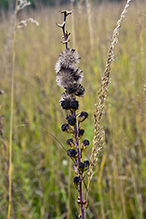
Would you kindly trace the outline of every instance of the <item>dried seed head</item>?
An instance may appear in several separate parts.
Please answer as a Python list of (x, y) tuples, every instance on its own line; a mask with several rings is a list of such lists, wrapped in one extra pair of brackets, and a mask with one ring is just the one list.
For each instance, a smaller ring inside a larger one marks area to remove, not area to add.
[(66, 93), (74, 95), (81, 97), (83, 97), (85, 92), (85, 90), (81, 84), (75, 83), (68, 83), (64, 88), (66, 89)]
[(71, 148), (75, 148), (76, 147), (75, 143), (73, 139), (68, 139), (66, 142), (66, 144), (70, 146)]
[(61, 106), (63, 107), (61, 108), (68, 110), (66, 109), (70, 109), (70, 102), (75, 99), (73, 98), (65, 92), (64, 92), (61, 97), (60, 101), (59, 101)]
[(66, 120), (68, 120), (71, 116), (72, 115), (68, 114), (66, 116)]
[(70, 133), (74, 133), (73, 132), (72, 128), (69, 126), (70, 125), (66, 123), (61, 126), (61, 130), (64, 132)]
[(70, 83), (70, 84), (67, 85), (69, 86), (65, 86), (66, 92), (71, 95), (71, 94), (74, 95), (75, 95), (76, 92), (78, 88), (78, 84), (74, 83)]
[(85, 90), (84, 87), (80, 84), (78, 87), (77, 91), (76, 91), (75, 95), (80, 97), (84, 97)]
[(77, 176), (73, 178), (73, 183), (76, 185), (78, 185), (80, 181), (80, 178)]
[(84, 163), (84, 170), (87, 170), (89, 168), (90, 162), (87, 160), (85, 160)]
[(66, 101), (71, 101), (73, 98), (72, 99), (70, 95), (69, 95), (65, 92), (63, 93), (62, 93), (61, 97), (60, 102), (63, 101), (68, 100)]
[(67, 110), (70, 109), (73, 111), (76, 111), (77, 110), (79, 106), (79, 102), (73, 97), (65, 92), (64, 92), (61, 97), (60, 102), (60, 106), (61, 104), (62, 108)]
[(74, 126), (76, 123), (76, 118), (72, 116), (71, 115), (68, 119), (68, 121), (69, 125)]
[(84, 163), (80, 162), (79, 162), (78, 166), (78, 170), (81, 172), (85, 171), (84, 170), (84, 166), (85, 167)]
[(77, 68), (76, 71), (74, 71), (73, 75), (72, 75), (74, 79), (74, 81), (80, 84), (82, 82), (83, 78), (83, 71), (79, 68)]
[(76, 100), (74, 100), (70, 102), (70, 106), (71, 110), (76, 111), (77, 110), (79, 106), (79, 102)]
[(34, 23), (36, 26), (39, 26), (39, 23), (35, 20), (33, 18), (29, 18), (25, 20), (21, 20), (17, 25), (17, 28), (22, 28), (26, 27), (28, 22)]
[(74, 78), (72, 77), (73, 71), (74, 70), (70, 69), (62, 68), (57, 74), (56, 79), (56, 83), (57, 81), (58, 86), (65, 88), (67, 86), (68, 86), (74, 82)]
[(60, 103), (62, 108), (66, 110), (70, 109), (70, 102), (66, 100), (65, 101), (61, 101), (61, 103)]
[(59, 58), (55, 66), (55, 69), (57, 73), (63, 68), (67, 69), (71, 68), (70, 69), (76, 70), (77, 69), (77, 65), (79, 62), (79, 58), (80, 60), (79, 54), (73, 49), (69, 49), (69, 48), (67, 49), (62, 52), (61, 53), (59, 56)]
[(83, 78), (83, 71), (79, 68), (76, 69), (76, 70), (69, 68), (63, 68), (63, 67), (57, 72), (56, 81), (58, 85), (59, 86), (65, 88), (69, 86), (74, 83), (74, 84), (78, 84), (78, 86), (81, 82)]
[(68, 149), (67, 152), (67, 154), (70, 158), (75, 159), (77, 156), (77, 151), (74, 149)]
[(81, 112), (78, 117), (79, 122), (83, 122), (87, 117), (88, 119), (88, 113), (86, 112)]
[(78, 134), (78, 139), (81, 139), (84, 133), (84, 130), (83, 129), (79, 129)]
[(23, 9), (25, 7), (31, 4), (29, 1), (25, 0), (19, 0), (16, 10), (18, 13), (18, 11)]
[(81, 145), (81, 150), (85, 150), (89, 145), (90, 144), (88, 140), (84, 140)]

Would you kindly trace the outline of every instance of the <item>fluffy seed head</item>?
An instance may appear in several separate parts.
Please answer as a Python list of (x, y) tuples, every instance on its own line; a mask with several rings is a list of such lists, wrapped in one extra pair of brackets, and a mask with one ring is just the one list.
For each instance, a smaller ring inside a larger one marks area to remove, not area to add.
[(78, 88), (75, 93), (75, 95), (80, 97), (84, 97), (85, 90), (83, 86), (80, 84), (78, 87)]
[(75, 95), (81, 97), (85, 96), (84, 95), (85, 90), (81, 84), (75, 83), (72, 84), (71, 82), (70, 84), (67, 84), (69, 85), (65, 87), (67, 93), (70, 94)]
[(61, 53), (59, 56), (59, 58), (55, 66), (56, 73), (58, 73), (62, 68), (66, 68), (66, 69), (70, 68), (74, 70), (76, 70), (77, 66), (78, 62), (79, 64), (79, 58), (80, 60), (79, 54), (75, 51), (77, 50), (71, 49), (67, 48), (69, 49), (67, 49), (62, 52)]
[(75, 82), (79, 83), (80, 84), (83, 78), (83, 71), (79, 68), (77, 68), (75, 72), (74, 70), (72, 77), (73, 76)]
[(70, 86), (70, 84), (76, 83), (80, 84), (83, 78), (83, 74), (82, 70), (78, 68), (75, 70), (68, 68), (69, 69), (65, 68), (61, 68), (61, 70), (57, 73), (56, 80), (56, 81), (58, 85), (59, 86), (64, 88)]

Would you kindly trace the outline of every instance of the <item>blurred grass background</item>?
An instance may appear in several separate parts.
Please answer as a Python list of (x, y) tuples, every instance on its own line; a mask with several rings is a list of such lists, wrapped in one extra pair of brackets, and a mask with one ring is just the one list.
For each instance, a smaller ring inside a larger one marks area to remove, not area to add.
[[(65, 122), (65, 115), (59, 104), (59, 100), (63, 90), (57, 86), (54, 67), (60, 53), (65, 47), (60, 44), (61, 32), (55, 23), (62, 23), (62, 16), (58, 11), (63, 8), (43, 8), (33, 11), (28, 8), (18, 14), (18, 21), (24, 19), (32, 17), (40, 23), (39, 27), (29, 23), (27, 28), (17, 29), (16, 50), (15, 83), (14, 88), (14, 115), (13, 138), (13, 168), (12, 172), (13, 188), (13, 197), (17, 218), (40, 219), (54, 218), (59, 219), (66, 218), (67, 206), (68, 174), (69, 159), (59, 144), (47, 133), (50, 132), (68, 149), (65, 143), (70, 136), (61, 132), (60, 126)], [(146, 120), (144, 96), (144, 85), (146, 78), (145, 70), (146, 50), (146, 30), (145, 26), (146, 20), (146, 3), (142, 1), (133, 1), (129, 9), (121, 29), (118, 45), (115, 52), (115, 61), (112, 66), (112, 75), (103, 122), (106, 138), (105, 148), (96, 168), (89, 194), (89, 207), (87, 211), (87, 218), (110, 219), (139, 219), (146, 218)], [(80, 110), (89, 112), (89, 117), (83, 125), (85, 132), (84, 138), (89, 139), (91, 143), (85, 155), (89, 160), (92, 143), (94, 124), (94, 111), (101, 79), (105, 66), (108, 48), (114, 27), (124, 6), (124, 3), (103, 3), (99, 5), (92, 4), (90, 17), (91, 26), (88, 25), (87, 9), (85, 5), (79, 10), (76, 6), (74, 10), (75, 33), (70, 37), (75, 39), (75, 47), (81, 57), (79, 67), (84, 71), (83, 85), (86, 89), (85, 97), (80, 99)], [(5, 142), (8, 150), (9, 140), (10, 98), (12, 54), (11, 50), (13, 37), (12, 32), (13, 21), (10, 13), (2, 13), (0, 20), (0, 88), (5, 92), (0, 97), (0, 101), (2, 105), (1, 113), (5, 115), (4, 124), (4, 130)], [(0, 219), (5, 219), (7, 214), (8, 200), (8, 184), (6, 180), (3, 151), (1, 143), (0, 164)], [(74, 186), (71, 182), (70, 218), (77, 218), (79, 208), (76, 203), (78, 195)], [(72, 19), (68, 16), (67, 25), (67, 30), (72, 32)], [(73, 39), (69, 45), (71, 49), (73, 45)], [(101, 161), (104, 156), (105, 163)]]

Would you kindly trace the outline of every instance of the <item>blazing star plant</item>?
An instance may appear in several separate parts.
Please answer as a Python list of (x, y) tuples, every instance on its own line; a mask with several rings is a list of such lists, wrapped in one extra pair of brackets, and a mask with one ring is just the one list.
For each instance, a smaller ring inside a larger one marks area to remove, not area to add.
[(61, 97), (60, 102), (61, 107), (67, 112), (66, 118), (66, 122), (61, 127), (62, 131), (67, 133), (72, 134), (72, 138), (69, 138), (66, 143), (70, 148), (66, 151), (68, 156), (71, 158), (74, 163), (73, 169), (76, 175), (73, 179), (73, 183), (74, 183), (78, 191), (79, 195), (77, 202), (80, 205), (81, 213), (78, 217), (84, 219), (85, 217), (84, 210), (87, 205), (86, 201), (83, 198), (83, 187), (84, 173), (89, 167), (89, 160), (84, 160), (82, 154), (85, 149), (89, 146), (89, 140), (84, 140), (80, 143), (85, 131), (81, 127), (81, 123), (88, 117), (88, 113), (83, 111), (79, 113), (79, 102), (76, 97), (84, 97), (85, 89), (81, 84), (83, 77), (83, 71), (77, 66), (79, 62), (80, 57), (77, 51), (73, 49), (68, 48), (69, 37), (70, 33), (65, 30), (66, 20), (67, 16), (73, 12), (71, 11), (64, 10), (60, 12), (64, 15), (64, 20), (62, 24), (57, 24), (58, 27), (62, 28), (63, 34), (61, 43), (65, 44), (66, 49), (59, 55), (59, 58), (55, 66), (56, 74), (57, 72), (56, 79), (57, 85), (65, 89)]

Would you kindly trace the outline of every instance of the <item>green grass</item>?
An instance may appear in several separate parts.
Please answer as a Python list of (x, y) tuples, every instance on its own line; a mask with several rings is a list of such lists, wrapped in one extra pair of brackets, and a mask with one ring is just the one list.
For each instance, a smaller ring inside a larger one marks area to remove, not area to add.
[[(63, 90), (58, 87), (56, 83), (54, 67), (60, 53), (65, 48), (60, 43), (61, 30), (54, 24), (62, 19), (56, 7), (25, 13), (20, 12), (18, 19), (33, 17), (41, 24), (37, 27), (30, 23), (27, 28), (17, 30), (16, 57), (14, 96), (13, 154), (13, 159), (12, 179), (14, 191), (13, 197), (16, 210), (17, 218), (54, 219), (66, 218), (60, 216), (67, 212), (68, 168), (69, 160), (63, 149), (47, 132), (51, 132), (67, 149), (66, 141), (69, 136), (62, 133), (60, 127), (65, 121), (65, 115), (58, 103)], [(119, 42), (115, 54), (115, 61), (112, 66), (111, 82), (104, 115), (102, 122), (104, 126), (106, 137), (106, 144), (105, 148), (106, 160), (102, 174), (101, 185), (98, 185), (98, 179), (102, 157), (99, 160), (91, 185), (89, 196), (89, 207), (87, 213), (87, 218), (125, 219), (140, 219), (146, 217), (146, 172), (145, 167), (146, 145), (146, 119), (143, 86), (146, 79), (145, 70), (146, 48), (146, 29), (144, 25), (146, 17), (139, 9), (134, 1), (129, 9), (120, 32)], [(89, 112), (89, 117), (83, 125), (85, 129), (85, 138), (90, 139), (91, 145), (86, 154), (89, 159), (92, 144), (94, 121), (93, 116), (102, 74), (104, 71), (107, 52), (113, 29), (123, 7), (121, 4), (112, 3), (107, 5), (103, 4), (92, 8), (94, 48), (90, 48), (86, 12), (84, 7), (80, 19), (80, 26), (78, 26), (78, 18), (77, 7), (74, 11), (75, 15), (76, 47), (81, 57), (79, 65), (84, 72), (83, 84), (86, 89), (85, 98), (80, 100), (80, 109)], [(9, 141), (10, 93), (11, 83), (10, 79), (11, 71), (11, 52), (10, 39), (6, 38), (11, 31), (10, 23), (6, 16), (1, 18), (0, 27), (0, 87), (5, 92), (0, 98), (2, 108), (1, 112), (5, 115), (4, 124), (4, 130), (5, 142), (8, 150)], [(0, 219), (6, 219), (8, 203), (8, 188), (1, 143), (0, 166)], [(76, 201), (78, 195), (73, 183), (71, 189), (71, 218), (77, 218), (78, 208)], [(71, 31), (71, 18), (68, 18), (67, 29)], [(145, 9), (144, 1), (140, 8)], [(69, 46), (72, 47), (72, 41)]]

